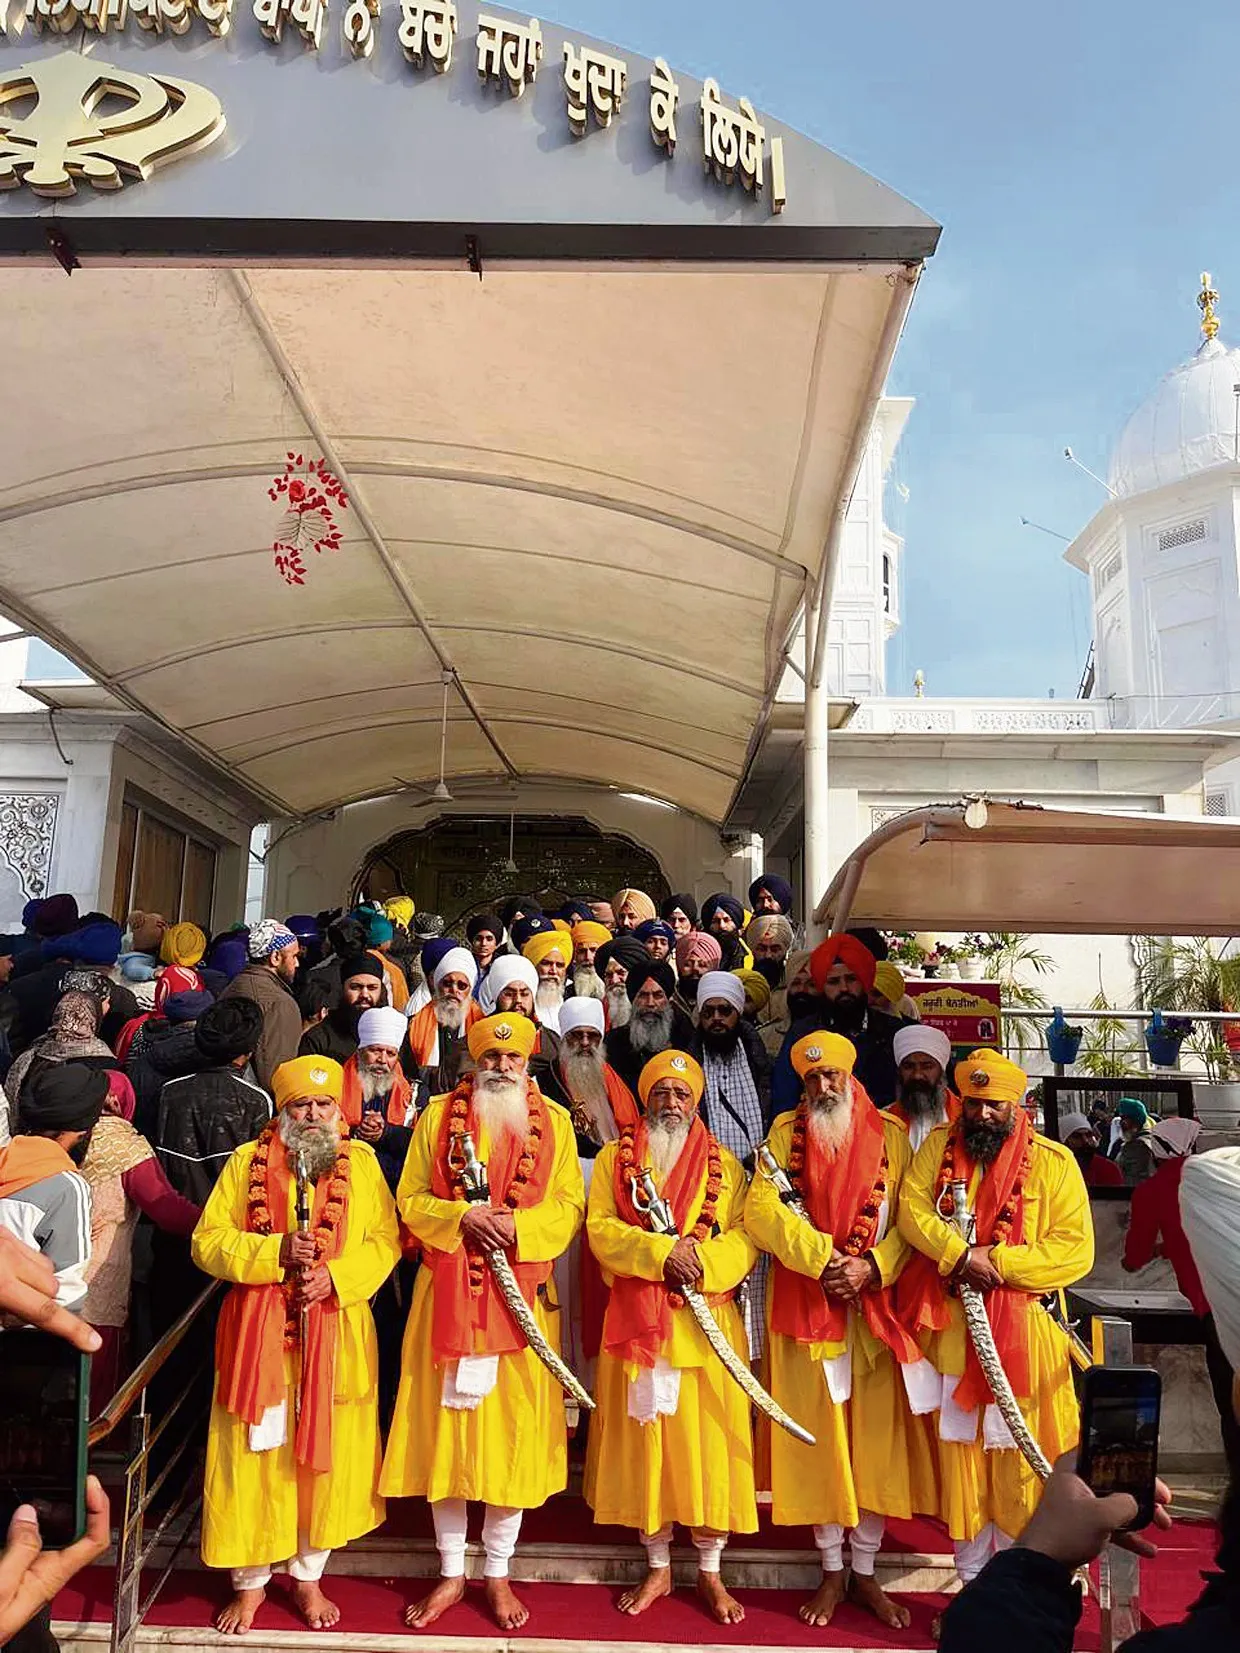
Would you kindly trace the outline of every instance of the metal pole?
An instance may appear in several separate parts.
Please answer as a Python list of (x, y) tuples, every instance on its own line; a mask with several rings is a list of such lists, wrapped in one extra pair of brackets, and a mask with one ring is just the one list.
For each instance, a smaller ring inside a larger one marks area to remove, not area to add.
[(830, 873), (828, 827), (829, 780), (828, 759), (829, 700), (825, 671), (817, 671), (809, 653), (817, 641), (825, 651), (825, 636), (819, 638), (818, 612), (820, 604), (830, 604), (830, 593), (820, 591), (814, 603), (806, 609), (805, 628), (807, 659), (803, 764), (804, 826), (804, 910), (807, 916), (807, 939), (811, 945), (822, 937), (823, 929), (811, 917), (827, 886)]

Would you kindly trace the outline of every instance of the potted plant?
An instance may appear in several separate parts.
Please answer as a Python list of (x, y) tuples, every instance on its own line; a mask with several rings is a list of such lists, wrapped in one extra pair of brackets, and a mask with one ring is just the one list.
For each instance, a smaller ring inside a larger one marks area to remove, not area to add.
[(922, 972), (928, 955), (912, 932), (897, 932), (887, 935), (890, 958), (902, 967), (914, 972)]
[(1164, 1018), (1161, 1011), (1155, 1010), (1144, 1031), (1146, 1047), (1151, 1061), (1155, 1066), (1172, 1067), (1178, 1065), (1181, 1047), (1184, 1040), (1192, 1034), (1194, 1025), (1190, 1018), (1172, 1016)]
[(1069, 1066), (1076, 1062), (1084, 1034), (1083, 1027), (1067, 1024), (1061, 1007), (1055, 1006), (1053, 1012), (1053, 1017), (1046, 1029), (1046, 1042), (1050, 1059), (1058, 1065)]

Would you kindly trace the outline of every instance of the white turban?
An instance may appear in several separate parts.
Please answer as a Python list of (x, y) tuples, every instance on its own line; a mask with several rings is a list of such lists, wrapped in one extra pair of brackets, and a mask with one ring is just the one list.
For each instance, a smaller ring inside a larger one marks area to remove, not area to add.
[(455, 947), (444, 955), (433, 971), (432, 980), (433, 985), (436, 989), (446, 975), (452, 973), (464, 975), (468, 980), (472, 988), (477, 979), (478, 971), (477, 962), (472, 952), (462, 947)]
[(1179, 1191), (1181, 1216), (1223, 1350), (1233, 1368), (1240, 1370), (1240, 1261), (1235, 1240), (1240, 1230), (1240, 1147), (1223, 1147), (1186, 1160)]
[(743, 1015), (745, 1007), (745, 989), (738, 976), (731, 972), (719, 971), (709, 971), (700, 978), (695, 1002), (699, 1007), (711, 1000), (723, 1000)]
[(583, 1027), (596, 1030), (601, 1036), (604, 1032), (604, 1015), (602, 1002), (592, 997), (576, 995), (566, 999), (559, 1010), (559, 1033), (565, 1037), (574, 1030)]
[(940, 1029), (922, 1023), (897, 1029), (893, 1039), (893, 1052), (897, 1066), (910, 1055), (918, 1053), (925, 1054), (937, 1061), (946, 1074), (950, 1063), (952, 1046), (949, 1037)]
[(1084, 1113), (1076, 1112), (1060, 1114), (1058, 1123), (1059, 1131), (1059, 1140), (1064, 1143), (1074, 1134), (1079, 1131), (1088, 1131), (1092, 1132), (1094, 1128), (1089, 1119)]
[(375, 1046), (387, 1047), (399, 1050), (402, 1046), (408, 1027), (407, 1019), (403, 1012), (386, 1006), (363, 1011), (358, 1023), (358, 1046), (363, 1049)]
[(495, 1012), (499, 996), (506, 987), (516, 982), (525, 983), (529, 988), (532, 995), (537, 993), (539, 980), (535, 966), (528, 960), (518, 955), (509, 954), (496, 958), (489, 967), (479, 992), (479, 1003), (485, 1015), (490, 1016)]

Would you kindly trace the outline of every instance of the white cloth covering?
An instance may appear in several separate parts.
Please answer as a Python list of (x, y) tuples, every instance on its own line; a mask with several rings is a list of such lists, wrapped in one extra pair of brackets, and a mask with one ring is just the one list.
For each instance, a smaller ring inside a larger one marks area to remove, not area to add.
[(899, 1028), (893, 1036), (893, 1053), (897, 1066), (908, 1056), (917, 1053), (925, 1054), (937, 1061), (946, 1075), (951, 1057), (951, 1043), (949, 1037), (941, 1030), (924, 1023)]
[(472, 989), (478, 978), (478, 964), (471, 950), (461, 947), (455, 947), (443, 956), (432, 973), (432, 986), (436, 989), (447, 974), (461, 974), (467, 978)]
[[(309, 1548), (304, 1534), (299, 1537), (299, 1551), (283, 1565), (295, 1582), (317, 1582), (321, 1579), (331, 1555), (331, 1550), (314, 1550)], [(270, 1581), (275, 1568), (269, 1564), (231, 1569), (231, 1587), (236, 1591), (263, 1589)]]
[(508, 954), (494, 959), (479, 990), (479, 1003), (485, 1015), (489, 1016), (495, 1013), (499, 996), (505, 988), (514, 982), (523, 982), (533, 995), (537, 993), (538, 978), (535, 966), (528, 960), (517, 955)]
[(641, 1424), (653, 1423), (658, 1416), (674, 1416), (678, 1409), (680, 1389), (680, 1370), (669, 1365), (664, 1357), (659, 1356), (653, 1369), (642, 1368), (636, 1377), (630, 1380), (628, 1391), (627, 1406), (628, 1415)]
[(1240, 1233), (1240, 1146), (1223, 1147), (1189, 1159), (1181, 1176), (1180, 1205), (1182, 1220), (1213, 1316), (1219, 1341), (1233, 1369), (1240, 1370), (1240, 1264), (1237, 1252), (1237, 1237)]
[(584, 1027), (596, 1030), (601, 1035), (605, 1032), (603, 1004), (596, 998), (573, 995), (565, 1000), (559, 1012), (559, 1029), (561, 1036), (566, 1036), (572, 1031)]
[(499, 1358), (497, 1354), (464, 1357), (444, 1365), (441, 1403), (445, 1409), (471, 1411), (476, 1409), (497, 1384)]
[(388, 1007), (379, 1007), (363, 1011), (358, 1023), (358, 1048), (383, 1047), (400, 1050), (407, 1031), (407, 1018), (404, 1012)]

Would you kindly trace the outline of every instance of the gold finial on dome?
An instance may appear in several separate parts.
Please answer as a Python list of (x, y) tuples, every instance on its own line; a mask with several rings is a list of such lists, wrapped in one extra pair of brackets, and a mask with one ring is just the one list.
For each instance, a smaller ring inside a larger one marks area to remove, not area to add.
[(1196, 301), (1202, 313), (1201, 332), (1207, 340), (1213, 340), (1219, 331), (1220, 324), (1213, 308), (1218, 303), (1219, 293), (1211, 287), (1211, 277), (1209, 272), (1202, 272), (1201, 277), (1201, 290)]

